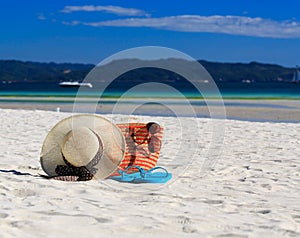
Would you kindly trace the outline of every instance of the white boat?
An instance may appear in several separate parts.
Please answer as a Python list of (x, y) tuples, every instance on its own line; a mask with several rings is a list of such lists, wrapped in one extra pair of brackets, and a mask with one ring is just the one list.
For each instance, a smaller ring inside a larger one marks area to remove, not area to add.
[(73, 81), (63, 81), (65, 82), (61, 82), (60, 81), (59, 86), (64, 87), (87, 87), (91, 88), (94, 86), (90, 83), (81, 83), (77, 81), (71, 82)]
[(292, 83), (300, 83), (300, 71), (298, 65), (296, 68), (296, 71), (295, 71), (293, 76)]

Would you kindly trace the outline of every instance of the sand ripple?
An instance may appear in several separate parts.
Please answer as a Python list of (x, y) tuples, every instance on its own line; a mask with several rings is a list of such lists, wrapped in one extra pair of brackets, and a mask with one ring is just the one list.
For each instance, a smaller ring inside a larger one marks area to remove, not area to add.
[[(183, 120), (165, 117), (132, 117), (131, 120), (144, 121), (155, 120), (166, 127), (166, 131), (159, 164), (166, 167), (173, 174), (174, 178), (171, 183), (162, 186), (125, 184), (121, 184), (115, 181), (94, 181), (75, 183), (45, 180), (38, 176), (43, 172), (39, 163), (39, 154), (43, 140), (50, 128), (69, 114), (50, 112), (0, 109), (1, 124), (0, 181), (0, 223), (1, 237), (85, 237), (132, 237), (214, 237), (300, 237), (300, 231), (300, 185), (300, 124), (247, 122), (229, 120), (221, 122), (226, 130), (220, 144), (210, 147), (214, 140), (219, 140), (213, 130), (214, 123), (221, 123), (207, 119), (199, 119), (187, 118)], [(109, 117), (117, 121), (128, 120), (126, 116), (114, 115)], [(179, 123), (184, 123), (185, 131), (178, 130)], [(194, 130), (196, 124), (199, 130)]]

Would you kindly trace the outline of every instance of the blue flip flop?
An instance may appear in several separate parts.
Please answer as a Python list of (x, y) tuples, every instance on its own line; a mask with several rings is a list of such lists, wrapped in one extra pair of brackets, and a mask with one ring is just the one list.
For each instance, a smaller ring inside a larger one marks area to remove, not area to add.
[[(127, 168), (123, 171), (119, 170), (120, 176), (113, 176), (109, 178), (120, 182), (139, 183), (165, 183), (171, 179), (172, 178), (172, 174), (168, 172), (165, 168), (161, 167), (155, 167), (147, 171), (146, 171), (142, 168), (138, 166), (132, 166)], [(127, 173), (129, 168), (135, 168), (139, 170), (138, 172), (131, 173)], [(164, 171), (162, 172), (153, 172), (159, 169)]]
[[(165, 168), (161, 167), (155, 167), (147, 171), (144, 170), (145, 174), (141, 172), (141, 176), (139, 177), (137, 177), (131, 182), (136, 183), (165, 183), (171, 179), (172, 178), (172, 174), (168, 172)], [(160, 169), (161, 170), (163, 170), (163, 172), (153, 172)]]
[[(142, 168), (133, 166), (129, 166), (124, 170), (118, 170), (119, 176), (112, 176), (108, 178), (111, 179), (121, 182), (130, 182), (132, 181), (136, 178), (141, 176), (141, 169), (143, 170)], [(128, 170), (133, 168), (137, 168), (139, 170), (138, 172), (128, 173)]]

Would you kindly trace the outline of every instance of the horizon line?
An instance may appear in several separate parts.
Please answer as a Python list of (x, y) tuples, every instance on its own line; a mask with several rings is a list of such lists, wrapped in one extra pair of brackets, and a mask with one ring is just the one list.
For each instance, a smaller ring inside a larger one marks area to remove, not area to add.
[[(286, 68), (295, 68), (299, 67), (297, 63), (293, 66), (288, 66), (283, 64), (267, 62), (263, 62), (254, 60), (250, 61), (219, 61), (203, 59), (199, 59), (195, 60), (198, 62), (201, 61), (205, 61), (209, 63), (229, 64), (250, 64), (254, 63), (261, 64), (273, 65), (280, 66)], [(15, 59), (1, 59), (0, 57), (0, 61), (17, 61), (25, 63), (32, 63), (51, 64), (51, 63), (58, 64), (72, 64), (91, 65), (95, 66), (99, 63), (86, 63), (80, 62), (54, 61), (37, 61), (33, 60)], [(141, 59), (136, 58), (139, 60)]]

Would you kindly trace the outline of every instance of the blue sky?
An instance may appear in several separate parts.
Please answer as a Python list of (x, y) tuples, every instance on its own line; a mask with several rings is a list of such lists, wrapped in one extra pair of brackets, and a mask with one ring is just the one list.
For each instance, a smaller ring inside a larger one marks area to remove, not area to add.
[(15, 59), (28, 61), (51, 62), (98, 63), (107, 57), (119, 51), (134, 47), (147, 46), (160, 46), (172, 48), (183, 52), (197, 59), (202, 59), (220, 62), (246, 62), (255, 61), (267, 63), (273, 63), (293, 67), (300, 64), (300, 1), (296, 0), (275, 1), (267, 0), (177, 0), (168, 1), (158, 0), (145, 1), (139, 0), (121, 0), (117, 1), (105, 0), (25, 0), (11, 0), (1, 2), (0, 15), (0, 27), (1, 31), (0, 44), (0, 59)]

